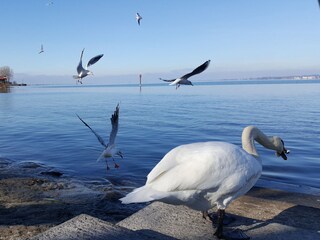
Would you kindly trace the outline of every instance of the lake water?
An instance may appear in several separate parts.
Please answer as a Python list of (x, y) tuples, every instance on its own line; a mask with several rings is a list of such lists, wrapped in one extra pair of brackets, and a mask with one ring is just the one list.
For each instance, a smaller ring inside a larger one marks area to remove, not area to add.
[[(263, 163), (263, 173), (261, 179), (263, 183), (283, 183), (320, 189), (320, 81), (275, 81), (232, 81), (205, 83), (199, 83), (194, 86), (182, 86), (177, 90), (173, 86), (161, 85), (146, 85), (140, 90), (138, 86), (129, 85), (113, 86), (74, 85), (70, 86), (38, 86), (16, 87), (9, 93), (0, 93), (0, 156), (18, 161), (31, 161), (43, 163), (53, 167), (71, 176), (89, 181), (98, 181), (106, 179), (120, 186), (138, 186), (144, 183), (148, 173), (170, 149), (182, 144), (203, 141), (227, 141), (241, 146), (241, 132), (246, 125), (255, 125), (268, 135), (278, 135), (284, 140), (287, 148), (291, 150), (287, 161), (277, 158), (273, 151), (258, 147)], [(117, 159), (120, 169), (114, 169), (110, 161), (111, 170), (107, 171), (105, 161), (96, 162), (103, 149), (93, 134), (80, 121), (75, 115), (78, 114), (107, 141), (111, 130), (110, 117), (118, 103), (120, 103), (120, 122), (117, 143), (124, 155), (124, 159)]]

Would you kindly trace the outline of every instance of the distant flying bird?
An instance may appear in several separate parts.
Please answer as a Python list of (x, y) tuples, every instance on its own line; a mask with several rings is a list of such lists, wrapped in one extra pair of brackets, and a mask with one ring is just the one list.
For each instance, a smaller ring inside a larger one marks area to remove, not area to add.
[(169, 86), (170, 85), (176, 85), (176, 89), (181, 85), (193, 85), (191, 81), (188, 80), (188, 78), (192, 77), (192, 76), (200, 73), (207, 69), (207, 68), (209, 65), (211, 60), (209, 60), (207, 61), (195, 69), (191, 72), (179, 78), (175, 79), (168, 80), (160, 78), (159, 79), (166, 82), (170, 82)]
[(38, 54), (40, 54), (44, 52), (44, 49), (42, 43), (41, 46), (40, 50)]
[(46, 5), (48, 6), (53, 5), (53, 1), (48, 1)]
[(78, 75), (74, 75), (73, 78), (78, 79), (76, 80), (82, 84), (82, 78), (83, 78), (89, 75), (93, 75), (93, 73), (89, 70), (87, 70), (88, 67), (94, 64), (100, 60), (103, 56), (103, 54), (98, 55), (90, 59), (88, 63), (87, 62), (86, 70), (82, 65), (82, 61), (83, 53), (85, 49), (83, 49), (81, 53), (80, 61), (77, 67), (77, 71)]
[(140, 25), (140, 22), (142, 18), (139, 13), (136, 13), (136, 19), (139, 25)]
[(106, 144), (101, 136), (94, 131), (78, 114), (77, 116), (84, 124), (86, 126), (90, 129), (97, 138), (100, 143), (105, 149), (97, 160), (98, 161), (103, 158), (106, 160), (107, 166), (107, 170), (109, 170), (110, 169), (108, 163), (108, 158), (112, 158), (114, 163), (115, 168), (119, 168), (119, 165), (115, 163), (114, 157), (117, 156), (123, 158), (122, 152), (116, 149), (115, 141), (118, 130), (119, 120), (119, 103), (116, 107), (116, 109), (110, 118), (112, 127), (109, 138), (109, 142)]

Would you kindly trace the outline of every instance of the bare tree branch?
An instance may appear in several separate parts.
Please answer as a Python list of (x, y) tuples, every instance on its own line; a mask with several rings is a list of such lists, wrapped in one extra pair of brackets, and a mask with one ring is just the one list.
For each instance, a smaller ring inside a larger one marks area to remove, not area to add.
[(0, 76), (6, 77), (8, 82), (9, 81), (13, 78), (13, 76), (14, 74), (12, 69), (8, 66), (2, 66), (4, 67), (0, 67)]

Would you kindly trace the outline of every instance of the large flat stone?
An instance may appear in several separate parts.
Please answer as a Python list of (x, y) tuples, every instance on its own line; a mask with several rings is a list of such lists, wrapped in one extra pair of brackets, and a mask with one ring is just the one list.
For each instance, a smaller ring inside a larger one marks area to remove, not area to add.
[(117, 226), (119, 226), (130, 229), (135, 231), (140, 230), (150, 230), (161, 233), (165, 235), (173, 237), (179, 239), (194, 240), (198, 239), (205, 240), (213, 240), (213, 230), (211, 222), (208, 221), (202, 218), (201, 212), (192, 210), (184, 206), (178, 206), (170, 205), (158, 202), (155, 202), (136, 213), (118, 223)]
[[(195, 211), (184, 206), (177, 206), (166, 204), (159, 202), (154, 202), (146, 207), (115, 225), (84, 214), (80, 215), (31, 239), (34, 240), (71, 240), (75, 239), (106, 240), (122, 239), (120, 240), (150, 239), (154, 240), (158, 239), (211, 240), (216, 239), (213, 234), (215, 230), (212, 223), (202, 218), (202, 214), (198, 211)], [(225, 227), (225, 231), (231, 231), (236, 229), (240, 229), (254, 240), (286, 240), (299, 239), (303, 240), (320, 239), (320, 221), (319, 223), (320, 210), (319, 197), (317, 196), (290, 193), (276, 190), (264, 189), (255, 189), (232, 203), (227, 210), (227, 214), (233, 217), (234, 221)]]
[[(320, 204), (318, 196), (290, 193), (278, 190), (264, 189), (257, 188), (246, 195), (233, 202), (227, 209), (227, 213), (236, 219), (232, 223), (225, 227), (225, 230), (241, 229), (247, 235), (254, 239), (278, 240), (295, 239), (320, 239), (320, 223), (319, 219), (320, 213)], [(203, 219), (201, 213), (190, 209), (184, 206), (174, 206), (158, 202), (154, 202), (143, 209), (118, 223), (117, 225), (136, 231), (147, 230), (156, 232), (179, 239), (210, 240), (215, 239), (213, 235), (215, 230), (210, 222)]]
[[(148, 235), (153, 236), (152, 239), (161, 239), (165, 239), (172, 240), (173, 238), (168, 237), (160, 233), (154, 232), (150, 230), (148, 231), (143, 230), (138, 232), (135, 232), (115, 225), (90, 216), (85, 214), (83, 214), (74, 218), (48, 230), (30, 239), (31, 240), (120, 240), (142, 240), (151, 239)], [(146, 231), (147, 235), (143, 235)]]

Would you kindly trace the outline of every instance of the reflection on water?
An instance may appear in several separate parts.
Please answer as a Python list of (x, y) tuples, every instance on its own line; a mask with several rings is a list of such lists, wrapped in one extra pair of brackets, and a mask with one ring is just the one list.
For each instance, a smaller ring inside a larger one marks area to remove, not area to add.
[(10, 87), (9, 86), (1, 85), (0, 86), (0, 93), (9, 93), (10, 91)]

